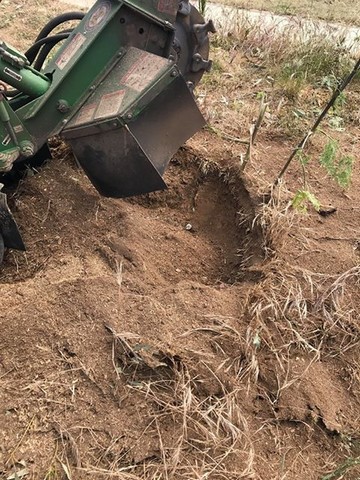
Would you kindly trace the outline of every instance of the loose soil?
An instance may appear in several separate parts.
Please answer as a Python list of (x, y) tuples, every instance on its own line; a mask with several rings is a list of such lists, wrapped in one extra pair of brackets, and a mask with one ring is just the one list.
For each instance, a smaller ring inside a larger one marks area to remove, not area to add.
[[(261, 130), (245, 174), (238, 167), (243, 146), (204, 129), (175, 155), (165, 176), (168, 190), (135, 198), (117, 200), (100, 197), (60, 140), (52, 140), (53, 159), (35, 175), (30, 172), (14, 191), (9, 190), (9, 201), (27, 246), (26, 254), (7, 250), (0, 274), (0, 479), (57, 479), (203, 479), (314, 480), (359, 479), (360, 471), (350, 461), (359, 457), (360, 380), (359, 369), (359, 207), (360, 171), (356, 163), (351, 188), (343, 193), (316, 164), (309, 172), (308, 184), (314, 186), (325, 210), (335, 206), (336, 212), (320, 215), (311, 209), (306, 216), (293, 211), (289, 205), (303, 172), (294, 164), (270, 203), (263, 203), (268, 188), (293, 146), (291, 139)], [(358, 152), (360, 141), (356, 127), (344, 133), (348, 148)], [(309, 151), (315, 157), (322, 150), (322, 141), (314, 138)]]

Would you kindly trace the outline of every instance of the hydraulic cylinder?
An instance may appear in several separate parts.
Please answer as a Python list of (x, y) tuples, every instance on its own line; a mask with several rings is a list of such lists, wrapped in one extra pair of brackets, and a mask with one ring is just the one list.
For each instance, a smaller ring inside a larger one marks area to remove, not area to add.
[(51, 80), (44, 75), (30, 67), (22, 57), (18, 57), (4, 48), (4, 43), (0, 48), (0, 80), (11, 86), (20, 92), (25, 94), (33, 98), (41, 97), (49, 88), (51, 84)]

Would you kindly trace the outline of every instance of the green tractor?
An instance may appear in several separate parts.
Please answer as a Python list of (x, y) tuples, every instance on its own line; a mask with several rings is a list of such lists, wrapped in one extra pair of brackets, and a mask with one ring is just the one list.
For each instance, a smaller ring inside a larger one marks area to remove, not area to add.
[[(60, 135), (71, 147), (78, 162), (101, 195), (116, 198), (137, 195), (167, 188), (162, 176), (172, 156), (184, 142), (203, 126), (204, 120), (193, 97), (193, 90), (205, 71), (210, 71), (209, 48), (209, 32), (215, 32), (212, 21), (206, 22), (189, 0), (98, 0), (87, 14), (72, 12), (55, 17), (40, 32), (33, 46), (24, 54), (0, 40), (0, 182), (5, 183), (10, 173), (49, 157), (47, 142), (53, 135)], [(6, 195), (0, 192), (0, 264), (6, 247), (25, 251), (25, 246), (7, 203)], [(68, 21), (78, 21), (75, 28), (60, 27)]]

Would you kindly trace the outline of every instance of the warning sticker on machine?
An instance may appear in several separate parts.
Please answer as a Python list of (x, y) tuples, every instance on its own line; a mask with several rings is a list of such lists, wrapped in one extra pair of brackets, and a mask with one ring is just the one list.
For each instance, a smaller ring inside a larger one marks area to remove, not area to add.
[(78, 114), (74, 123), (74, 125), (81, 125), (89, 122), (93, 120), (95, 111), (96, 111), (97, 106), (94, 102), (94, 104), (90, 104), (83, 107), (81, 109)]
[(90, 31), (96, 28), (102, 24), (104, 22), (108, 15), (111, 10), (111, 4), (108, 0), (104, 2), (99, 4), (99, 5), (93, 13), (88, 21), (86, 25), (86, 30)]
[(119, 113), (125, 94), (125, 90), (119, 90), (112, 93), (106, 94), (102, 96), (95, 114), (95, 119), (105, 118), (117, 115)]
[(130, 69), (121, 80), (122, 84), (135, 90), (138, 92), (142, 92), (152, 81), (156, 79), (163, 68), (168, 64), (168, 60), (162, 57), (145, 52), (144, 52), (136, 62), (132, 65)]
[(179, 3), (178, 0), (158, 0), (157, 10), (162, 13), (165, 13), (176, 16), (179, 7)]
[(56, 64), (60, 70), (63, 70), (70, 61), (75, 55), (81, 47), (85, 42), (86, 41), (86, 37), (82, 34), (81, 33), (77, 33), (70, 43), (60, 55), (58, 59), (56, 60)]

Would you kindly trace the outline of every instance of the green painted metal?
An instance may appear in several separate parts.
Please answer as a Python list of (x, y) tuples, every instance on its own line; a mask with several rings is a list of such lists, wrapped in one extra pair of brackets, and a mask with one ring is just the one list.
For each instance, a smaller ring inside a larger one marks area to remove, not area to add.
[[(48, 78), (27, 65), (23, 59), (22, 55), (17, 53), (12, 47), (8, 48), (6, 44), (3, 44), (0, 50), (0, 79), (32, 98), (40, 97), (42, 95), (49, 89), (51, 82)], [(18, 62), (14, 61), (18, 57)]]
[[(52, 136), (58, 134), (70, 124), (79, 110), (107, 78), (122, 57), (129, 58), (128, 47), (130, 46), (164, 59), (169, 58), (175, 34), (175, 24), (180, 0), (98, 0), (90, 10), (41, 73), (34, 70), (28, 65), (27, 59), (13, 48), (4, 44), (0, 44), (0, 79), (19, 90), (22, 94), (7, 103), (16, 115), (16, 127), (26, 134), (31, 143), (39, 148)], [(137, 104), (131, 107), (130, 117), (128, 111), (122, 117), (121, 122), (125, 123), (134, 119), (147, 105), (146, 101), (142, 104), (142, 94), (135, 97)], [(0, 142), (0, 152), (6, 159), (8, 169), (9, 159), (14, 157), (16, 142)], [(24, 144), (18, 154), (29, 154), (28, 143)], [(130, 103), (131, 88), (126, 90), (125, 103)], [(144, 93), (149, 95), (152, 87), (151, 81)], [(152, 64), (145, 67), (151, 71)], [(171, 62), (166, 67), (171, 70)], [(3, 162), (0, 171), (5, 168)], [(165, 88), (165, 83), (158, 88)]]
[(133, 0), (131, 1), (124, 1), (129, 5), (138, 9), (144, 14), (151, 16), (156, 19), (160, 22), (167, 22), (172, 25), (175, 21), (179, 6), (179, 0)]
[(33, 138), (25, 128), (23, 124), (15, 112), (11, 108), (8, 103), (4, 101), (0, 101), (0, 136), (1, 142), (0, 147), (0, 171), (9, 171), (11, 168), (13, 163), (20, 155), (29, 156), (33, 155), (37, 149), (36, 139)]
[[(116, 62), (125, 52), (124, 46), (130, 43), (143, 50), (162, 56), (167, 56), (171, 47), (172, 33), (164, 23), (160, 25), (152, 19), (145, 18), (123, 2), (101, 0), (96, 3), (57, 54), (47, 66), (44, 72), (52, 75), (52, 84), (50, 89), (41, 97), (20, 108), (17, 113), (30, 133), (39, 140), (39, 144), (46, 141), (49, 136), (59, 133), (71, 119), (77, 111), (111, 70)], [(95, 26), (92, 20), (102, 8), (105, 13), (102, 22)], [(58, 107), (60, 101), (65, 102), (68, 106), (67, 112), (60, 111)], [(138, 25), (135, 33), (130, 25)]]
[[(160, 92), (170, 84), (179, 73), (173, 63), (166, 59), (130, 46), (118, 60), (106, 78), (89, 97), (80, 110), (67, 125), (65, 129), (67, 138), (75, 130), (74, 135), (80, 135), (79, 130), (86, 124), (91, 123), (95, 128), (101, 125), (102, 130), (111, 129), (116, 121), (118, 125), (124, 125), (135, 120), (138, 116)], [(136, 74), (130, 75), (133, 70)]]

